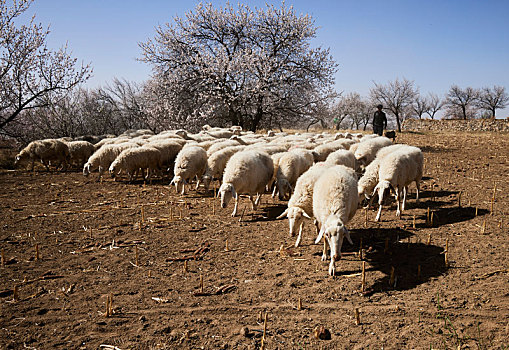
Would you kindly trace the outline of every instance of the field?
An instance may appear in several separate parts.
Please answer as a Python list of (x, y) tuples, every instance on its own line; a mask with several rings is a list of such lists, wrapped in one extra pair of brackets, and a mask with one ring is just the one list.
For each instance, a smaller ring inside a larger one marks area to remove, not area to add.
[[(420, 203), (416, 203), (414, 186), (401, 220), (395, 217), (395, 203), (382, 213), (382, 223), (374, 223), (375, 210), (359, 209), (350, 226), (354, 246), (344, 243), (342, 259), (336, 264), (337, 274), (332, 278), (327, 275), (328, 262), (320, 262), (322, 245), (314, 245), (315, 232), (307, 221), (302, 246), (293, 248), (295, 237), (289, 237), (287, 220), (274, 219), (285, 209), (285, 203), (265, 195), (260, 209), (254, 213), (244, 198), (240, 204), (241, 217), (231, 218), (232, 204), (222, 210), (216, 197), (200, 188), (180, 197), (166, 182), (128, 184), (107, 179), (100, 183), (77, 172), (56, 173), (3, 170), (0, 174), (0, 245), (3, 265), (0, 269), (0, 347), (4, 349), (99, 349), (152, 349), (259, 349), (266, 326), (264, 349), (508, 349), (509, 345), (509, 246), (507, 234), (509, 206), (509, 134), (484, 133), (402, 133), (396, 141), (421, 147), (425, 155), (425, 172)], [(316, 339), (314, 332), (320, 325), (330, 332), (330, 340)], [(365, 266), (365, 291), (361, 293), (361, 241)]]

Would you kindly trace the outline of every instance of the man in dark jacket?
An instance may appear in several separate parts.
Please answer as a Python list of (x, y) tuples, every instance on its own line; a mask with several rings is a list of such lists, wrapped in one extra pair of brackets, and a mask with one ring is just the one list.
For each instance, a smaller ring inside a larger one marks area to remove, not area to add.
[(383, 130), (387, 128), (387, 121), (386, 114), (382, 111), (383, 105), (379, 104), (378, 106), (377, 104), (377, 110), (374, 114), (373, 123), (373, 133), (378, 135), (381, 136), (383, 135)]

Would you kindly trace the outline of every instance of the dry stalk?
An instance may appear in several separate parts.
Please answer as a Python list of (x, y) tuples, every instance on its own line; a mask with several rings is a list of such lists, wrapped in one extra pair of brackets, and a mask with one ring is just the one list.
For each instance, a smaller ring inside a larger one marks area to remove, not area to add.
[(203, 274), (200, 274), (200, 292), (203, 293), (204, 293), (204, 287)]
[(461, 207), (461, 201), (462, 191), (460, 191), (458, 197), (458, 207), (462, 208)]
[(495, 201), (494, 193), (491, 199), (491, 206), (490, 215), (493, 216), (494, 214), (494, 199)]
[(365, 289), (366, 284), (365, 267), (365, 261), (362, 262), (362, 267), (361, 284), (361, 292), (365, 292), (366, 288)]
[(135, 265), (138, 266), (139, 266), (139, 254), (137, 245), (135, 245)]
[(392, 265), (391, 270), (389, 285), (392, 287), (393, 287), (395, 283), (395, 269)]
[(263, 321), (263, 314), (261, 310), (260, 309), (258, 316), (258, 323), (264, 322)]
[(358, 308), (355, 308), (354, 311), (355, 315), (355, 319), (356, 325), (360, 325), (361, 324), (360, 317), (360, 313)]
[(302, 310), (302, 300), (299, 296), (297, 308), (298, 311)]
[(228, 252), (229, 250), (228, 240), (226, 240), (225, 243), (225, 251)]
[(449, 265), (448, 252), (449, 243), (449, 239), (447, 237), (446, 241), (446, 245), (444, 255), (444, 263), (446, 267)]
[(486, 221), (488, 220), (484, 219), (483, 222), (482, 226), (481, 227), (481, 234), (484, 234), (482, 235), (486, 234), (486, 227), (487, 223)]
[(13, 299), (15, 302), (19, 301), (19, 289), (18, 285), (16, 285), (14, 286), (13, 295)]
[(413, 221), (412, 225), (413, 229), (416, 229), (416, 217), (417, 216), (413, 215)]
[(435, 214), (432, 210), (430, 220), (430, 226), (433, 227), (434, 225), (434, 220)]
[(359, 253), (359, 259), (362, 260), (363, 260), (364, 256), (363, 258), (363, 240), (361, 236), (360, 240)]
[(169, 210), (170, 221), (173, 221), (173, 212), (171, 206)]
[(188, 270), (188, 260), (184, 260), (184, 272), (186, 272), (187, 274)]
[(425, 244), (430, 245), (431, 244), (432, 236), (430, 232), (428, 235), (427, 243)]
[(262, 339), (262, 348), (264, 348), (264, 343), (265, 343), (267, 327), (268, 319), (268, 314), (269, 313), (265, 312), (264, 319), (264, 323)]
[(429, 226), (430, 222), (430, 209), (428, 206), (427, 210), (426, 223), (427, 226)]
[(365, 220), (364, 227), (367, 228), (368, 224), (368, 208), (365, 208)]
[(475, 217), (479, 216), (478, 215), (478, 207), (476, 207), (475, 210)]

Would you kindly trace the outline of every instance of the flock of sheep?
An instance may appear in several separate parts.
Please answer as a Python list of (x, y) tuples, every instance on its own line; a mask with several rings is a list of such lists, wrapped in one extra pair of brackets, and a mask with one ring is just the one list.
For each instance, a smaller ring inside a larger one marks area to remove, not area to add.
[[(170, 185), (174, 185), (178, 193), (185, 194), (187, 184), (196, 181), (196, 190), (202, 184), (207, 191), (214, 180), (221, 183), (217, 194), (224, 209), (233, 198), (235, 203), (232, 216), (237, 215), (240, 196), (248, 196), (255, 211), (263, 194), (271, 191), (274, 198), (277, 194), (280, 200), (288, 200), (288, 206), (278, 219), (288, 217), (290, 235), (294, 236), (299, 230), (295, 246), (299, 245), (302, 239), (303, 224), (306, 218), (314, 220), (317, 233), (316, 244), (324, 237), (330, 248), (329, 275), (335, 275), (335, 262), (340, 258), (343, 239), (351, 240), (347, 226), (362, 201), (367, 198), (370, 204), (377, 193), (379, 206), (376, 221), (380, 220), (384, 198), (390, 190), (397, 200), (397, 217), (404, 211), (408, 187), (412, 182), (416, 183), (418, 200), (419, 186), (423, 173), (423, 154), (419, 148), (402, 144), (395, 144), (384, 136), (343, 133), (329, 134), (299, 133), (293, 134), (269, 132), (265, 134), (246, 133), (239, 127), (217, 128), (206, 125), (200, 133), (192, 134), (184, 130), (168, 130), (155, 135), (149, 130), (130, 130), (119, 136), (88, 137), (88, 140), (54, 139), (41, 140), (32, 142), (16, 156), (16, 163), (31, 159), (33, 170), (35, 160), (40, 160), (46, 167), (55, 166), (65, 169), (71, 165), (82, 167), (85, 177), (97, 170), (99, 179), (108, 171), (111, 176), (117, 178), (126, 177), (129, 182), (135, 181), (140, 174), (146, 180), (172, 178)], [(324, 248), (322, 260), (327, 260), (327, 253)]]

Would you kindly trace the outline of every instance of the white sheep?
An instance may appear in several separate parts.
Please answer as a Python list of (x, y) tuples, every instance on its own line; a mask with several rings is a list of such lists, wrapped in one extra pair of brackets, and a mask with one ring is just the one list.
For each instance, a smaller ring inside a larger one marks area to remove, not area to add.
[[(235, 205), (231, 216), (236, 216), (238, 208), (239, 198), (240, 194), (247, 194), (252, 204), (253, 210), (255, 210), (260, 202), (261, 196), (268, 182), (271, 178), (273, 173), (273, 163), (272, 159), (267, 153), (257, 150), (244, 150), (233, 155), (227, 163), (223, 176), (223, 182), (219, 189), (218, 194), (221, 198), (221, 207), (225, 209), (231, 198), (235, 198)], [(253, 200), (253, 195), (257, 195), (256, 200)]]
[(223, 149), (227, 147), (237, 146), (241, 144), (236, 140), (232, 140), (228, 139), (220, 141), (216, 140), (214, 144), (210, 146), (207, 150), (207, 156), (211, 156), (214, 153)]
[(163, 169), (168, 168), (174, 162), (177, 155), (183, 147), (182, 143), (174, 139), (160, 139), (158, 140), (154, 140), (146, 144), (145, 146), (155, 148), (159, 150), (161, 154), (161, 164)]
[(304, 220), (304, 218), (312, 219), (313, 215), (313, 189), (317, 180), (324, 172), (331, 165), (324, 162), (320, 162), (315, 164), (311, 167), (299, 177), (296, 183), (293, 194), (288, 202), (288, 208), (276, 219), (280, 219), (286, 216), (289, 221), (289, 230), (290, 236), (294, 236), (298, 226), (300, 230), (294, 247), (298, 247), (302, 239), (302, 235)]
[(129, 182), (131, 182), (135, 180), (141, 168), (142, 175), (147, 168), (147, 174), (144, 179), (150, 179), (153, 172), (161, 172), (161, 153), (157, 148), (142, 146), (144, 147), (134, 147), (126, 149), (120, 153), (117, 157), (111, 164), (108, 170), (113, 178), (122, 170), (127, 174)]
[(69, 149), (70, 159), (70, 163), (74, 162), (78, 165), (81, 169), (91, 155), (95, 152), (95, 146), (91, 143), (87, 141), (72, 141), (66, 143)]
[[(341, 165), (337, 165), (329, 168), (319, 177), (314, 186), (313, 191), (313, 214), (320, 226), (320, 231), (315, 243), (318, 243), (324, 235), (330, 247), (330, 252), (331, 260), (329, 266), (329, 273), (331, 276), (335, 274), (335, 261), (339, 260), (341, 256), (341, 249), (344, 237), (352, 244), (353, 244), (346, 226), (355, 214), (358, 205), (357, 180), (354, 170)], [(326, 256), (322, 256), (322, 260), (326, 260)]]
[(276, 186), (273, 195), (274, 197), (276, 189), (279, 195), (279, 200), (284, 200), (287, 195), (290, 196), (297, 180), (301, 174), (302, 174), (313, 165), (312, 154), (294, 150), (293, 152), (286, 152), (279, 160), (278, 170), (276, 176)]
[(329, 154), (325, 162), (328, 164), (335, 165), (344, 165), (353, 169), (356, 169), (356, 160), (354, 155), (351, 151), (347, 150), (338, 150)]
[(367, 166), (373, 161), (376, 156), (377, 152), (382, 148), (387, 146), (392, 145), (392, 141), (388, 138), (384, 137), (377, 136), (377, 137), (369, 139), (365, 141), (359, 143), (354, 153), (358, 163), (363, 167)]
[[(370, 206), (373, 200), (374, 190), (378, 182), (378, 174), (380, 165), (380, 161), (386, 156), (391, 153), (398, 150), (404, 150), (409, 153), (416, 153), (415, 157), (419, 158), (418, 154), (421, 153), (420, 149), (416, 147), (403, 144), (397, 144), (381, 148), (377, 153), (375, 158), (365, 169), (363, 176), (359, 179), (358, 190), (359, 197), (359, 201), (361, 201), (365, 198), (370, 199), (368, 206)], [(418, 198), (418, 192), (417, 195)]]
[(66, 170), (70, 155), (69, 149), (66, 143), (55, 139), (45, 139), (31, 142), (15, 156), (15, 165), (26, 160), (31, 160), (31, 171), (34, 171), (34, 163), (36, 160), (40, 160), (42, 164), (46, 167), (47, 171), (51, 171), (49, 167), (52, 161), (63, 166), (63, 170)]
[[(397, 209), (396, 214), (399, 218), (401, 211), (405, 209), (406, 195), (408, 187), (412, 182), (416, 182), (417, 192), (417, 202), (419, 198), (419, 184), (423, 175), (423, 153), (416, 147), (407, 146), (409, 148), (403, 148), (390, 153), (380, 160), (378, 175), (378, 183), (375, 187), (374, 191), (378, 190), (379, 204), (378, 212), (375, 220), (380, 222), (383, 200), (385, 191), (389, 189), (394, 193), (397, 203)], [(401, 205), (401, 198), (403, 194), (403, 205)]]
[(204, 188), (208, 190), (211, 180), (216, 179), (221, 180), (223, 175), (224, 170), (229, 159), (236, 153), (244, 149), (244, 146), (240, 145), (223, 148), (213, 153), (208, 157), (207, 162), (207, 167), (205, 172), (203, 176), (203, 180)]
[(197, 179), (196, 189), (198, 189), (200, 182), (200, 180), (205, 172), (207, 165), (207, 153), (203, 148), (193, 145), (186, 145), (178, 154), (175, 161), (174, 170), (174, 176), (170, 184), (170, 186), (174, 184), (177, 192), (180, 192), (182, 195), (185, 194), (185, 184), (196, 177)]
[(93, 153), (83, 167), (83, 175), (87, 176), (96, 169), (98, 169), (99, 173), (97, 180), (98, 182), (102, 177), (103, 172), (109, 168), (111, 164), (124, 149), (135, 147), (139, 147), (135, 144), (129, 143), (123, 143), (121, 144), (108, 144), (104, 145)]
[(318, 146), (313, 150), (315, 159), (314, 157), (315, 162), (325, 161), (329, 154), (340, 149), (345, 149), (345, 150), (349, 149), (350, 145), (351, 145), (350, 140), (342, 139), (330, 142)]

